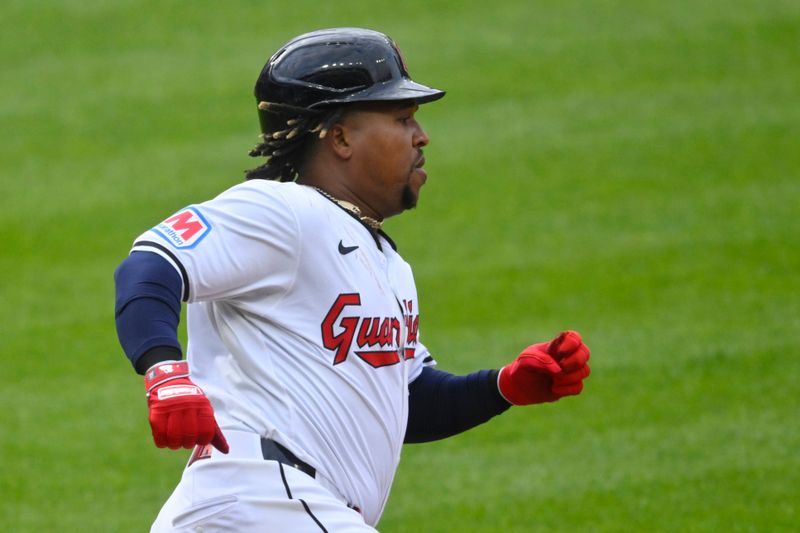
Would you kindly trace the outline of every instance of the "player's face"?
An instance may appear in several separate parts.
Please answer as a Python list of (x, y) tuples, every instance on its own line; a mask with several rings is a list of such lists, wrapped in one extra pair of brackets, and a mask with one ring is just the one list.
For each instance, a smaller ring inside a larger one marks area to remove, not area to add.
[(427, 179), (427, 175), (421, 166), (425, 163), (422, 148), (429, 143), (429, 138), (415, 118), (418, 106), (412, 102), (388, 103), (383, 102), (361, 106), (347, 118), (352, 131), (353, 154), (363, 177), (359, 185), (361, 194), (377, 214), (385, 218), (416, 206), (421, 188)]

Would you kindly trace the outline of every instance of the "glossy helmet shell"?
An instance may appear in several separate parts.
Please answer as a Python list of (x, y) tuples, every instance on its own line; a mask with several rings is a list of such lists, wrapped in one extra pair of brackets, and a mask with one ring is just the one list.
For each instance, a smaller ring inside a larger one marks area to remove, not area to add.
[[(400, 51), (392, 39), (380, 32), (357, 28), (336, 28), (314, 31), (294, 38), (280, 48), (267, 62), (256, 81), (255, 94), (257, 101), (282, 104), (307, 109), (314, 109), (357, 102), (412, 100), (419, 104), (430, 102), (443, 97), (445, 92), (417, 83), (411, 79)], [(268, 111), (259, 110), (262, 131), (267, 132), (275, 119)]]

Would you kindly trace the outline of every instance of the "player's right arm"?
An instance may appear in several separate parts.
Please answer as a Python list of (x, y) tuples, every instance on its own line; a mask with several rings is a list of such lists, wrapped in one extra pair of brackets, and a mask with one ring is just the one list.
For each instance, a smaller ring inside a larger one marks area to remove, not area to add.
[(114, 274), (116, 294), (115, 307), (115, 315), (118, 338), (125, 353), (138, 373), (144, 375), (147, 369), (160, 362), (170, 360), (180, 360), (183, 356), (177, 333), (181, 309), (181, 278), (169, 262), (157, 254), (148, 252), (133, 252), (120, 264)]
[[(116, 324), (120, 343), (137, 372), (144, 375), (153, 437), (159, 447), (190, 447), (196, 444), (213, 444), (222, 450), (227, 449), (211, 410), (211, 404), (200, 388), (191, 382), (187, 363), (182, 361), (182, 352), (177, 333), (181, 303), (223, 300), (236, 303), (240, 297), (257, 292), (277, 302), (286, 288), (292, 285), (296, 268), (299, 228), (289, 200), (277, 183), (254, 180), (233, 187), (211, 200), (181, 210), (136, 238), (132, 252), (116, 270)], [(300, 189), (288, 187), (297, 195)]]
[(228, 445), (214, 417), (210, 402), (201, 389), (190, 380), (188, 362), (181, 361), (182, 353), (177, 333), (180, 315), (182, 284), (181, 278), (170, 263), (158, 254), (147, 252), (132, 252), (115, 271), (116, 300), (115, 309), (117, 332), (123, 349), (138, 373), (145, 375), (145, 388), (147, 392), (150, 425), (155, 443), (158, 447), (188, 448), (209, 443), (227, 454)]

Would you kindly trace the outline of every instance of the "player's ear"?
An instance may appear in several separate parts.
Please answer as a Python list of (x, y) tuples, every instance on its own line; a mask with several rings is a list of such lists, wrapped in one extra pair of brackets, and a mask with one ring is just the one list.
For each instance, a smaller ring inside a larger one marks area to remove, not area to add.
[(344, 160), (349, 160), (352, 156), (353, 151), (352, 140), (352, 133), (348, 127), (344, 124), (337, 122), (328, 131), (325, 139), (335, 154), (340, 158)]

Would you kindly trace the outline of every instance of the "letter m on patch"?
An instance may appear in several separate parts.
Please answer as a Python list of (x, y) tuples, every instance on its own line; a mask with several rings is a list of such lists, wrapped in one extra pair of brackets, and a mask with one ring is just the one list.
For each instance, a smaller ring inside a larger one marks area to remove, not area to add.
[(189, 207), (162, 221), (154, 230), (177, 248), (192, 248), (198, 244), (211, 230), (211, 226), (197, 208)]

